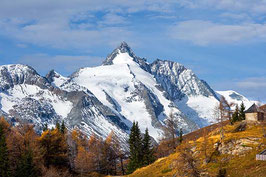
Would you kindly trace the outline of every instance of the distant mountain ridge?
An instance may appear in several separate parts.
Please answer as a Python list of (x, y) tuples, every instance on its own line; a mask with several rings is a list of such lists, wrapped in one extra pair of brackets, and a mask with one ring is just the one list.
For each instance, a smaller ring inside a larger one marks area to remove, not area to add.
[(247, 110), (253, 103), (254, 105), (254, 103), (259, 105), (260, 104), (259, 101), (254, 101), (250, 100), (244, 96), (235, 91), (231, 90), (227, 90), (229, 91), (216, 91), (218, 97), (223, 96), (224, 96), (227, 101), (231, 103), (235, 103), (233, 104), (240, 106), (241, 103), (243, 102)]
[(168, 115), (172, 112), (179, 121), (180, 127), (187, 133), (215, 122), (212, 115), (212, 111), (219, 98), (216, 94), (206, 82), (198, 78), (193, 71), (189, 70), (179, 63), (165, 60), (157, 60), (150, 64), (144, 59), (136, 56), (127, 43), (122, 42), (106, 59), (101, 66), (82, 68), (75, 72), (69, 77), (64, 77), (52, 69), (45, 77), (39, 75), (33, 68), (25, 65), (6, 65), (0, 66), (0, 113), (6, 117), (15, 124), (22, 122), (33, 123), (39, 132), (46, 123), (50, 127), (54, 126), (56, 122), (60, 122), (64, 121), (69, 129), (77, 128), (88, 135), (95, 134), (105, 137), (112, 131), (120, 137), (121, 141), (126, 142), (131, 125), (133, 121), (138, 121), (142, 132), (147, 128), (152, 136), (157, 140), (161, 137), (161, 130)]

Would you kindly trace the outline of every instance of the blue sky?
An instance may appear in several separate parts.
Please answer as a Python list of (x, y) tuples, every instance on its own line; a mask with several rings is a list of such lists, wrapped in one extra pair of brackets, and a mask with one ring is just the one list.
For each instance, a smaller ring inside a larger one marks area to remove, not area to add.
[(172, 60), (184, 64), (187, 68), (191, 68), (200, 78), (206, 80), (214, 90), (235, 90), (254, 100), (266, 101), (266, 1), (260, 0), (136, 0), (115, 0), (109, 1), (99, 0), (95, 1), (87, 0), (48, 0), (44, 1), (34, 0), (0, 0), (0, 64), (22, 63), (33, 66), (40, 74), (44, 75), (53, 68), (63, 75), (69, 75), (80, 67), (93, 66), (99, 65), (108, 54), (122, 41), (126, 41), (132, 48), (138, 56), (147, 58), (149, 63), (158, 58)]

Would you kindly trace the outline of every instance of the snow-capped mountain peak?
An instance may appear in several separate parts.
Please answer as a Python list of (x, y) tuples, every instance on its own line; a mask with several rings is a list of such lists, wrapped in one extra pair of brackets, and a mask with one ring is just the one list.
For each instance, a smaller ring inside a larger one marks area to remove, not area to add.
[(71, 76), (72, 84), (76, 84), (86, 88), (90, 91), (104, 104), (114, 111), (131, 121), (138, 121), (142, 132), (148, 127), (151, 135), (155, 138), (159, 138), (163, 124), (169, 114), (173, 112), (175, 116), (180, 122), (180, 126), (187, 132), (209, 124), (213, 122), (211, 116), (209, 109), (203, 109), (203, 106), (199, 106), (203, 101), (211, 103), (208, 108), (212, 109), (212, 105), (218, 101), (214, 92), (208, 85), (197, 77), (191, 70), (176, 62), (164, 60), (157, 60), (151, 64), (147, 63), (145, 59), (142, 59), (134, 54), (131, 48), (124, 42), (110, 54), (105, 61), (102, 66), (90, 68), (83, 68)]
[(122, 42), (121, 43), (115, 50), (118, 50), (122, 53), (129, 53), (130, 56), (134, 57), (135, 55), (129, 45), (124, 41)]
[(12, 88), (16, 85), (22, 84), (26, 84), (33, 85), (33, 84), (37, 85), (42, 88), (48, 88), (50, 84), (48, 83), (47, 79), (39, 75), (32, 67), (25, 65), (18, 64), (15, 64), (11, 65), (6, 65), (0, 66), (0, 91), (6, 90), (10, 88)]
[(114, 64), (113, 61), (119, 54), (126, 54), (124, 53), (128, 54), (134, 61), (134, 58), (136, 58), (135, 54), (133, 52), (129, 46), (126, 42), (122, 42), (117, 48), (113, 50), (113, 51), (106, 59), (103, 63), (103, 65), (110, 65)]
[[(24, 65), (8, 65), (0, 66), (0, 114), (17, 124), (17, 120), (33, 123), (39, 132), (46, 123), (51, 127), (58, 121), (64, 120), (68, 129), (78, 128), (87, 135), (96, 134), (105, 138), (112, 130), (123, 142), (127, 141), (129, 131), (133, 121), (138, 121), (142, 132), (148, 127), (150, 133), (156, 140), (160, 138), (164, 124), (171, 112), (179, 122), (178, 126), (186, 133), (215, 122), (213, 118), (213, 109), (219, 100), (216, 94), (206, 82), (198, 78), (196, 74), (191, 70), (176, 62), (164, 60), (157, 60), (150, 64), (143, 58), (137, 57), (127, 43), (122, 42), (106, 59), (101, 66), (82, 68), (75, 72), (69, 77), (65, 77), (53, 70), (50, 71), (45, 77), (41, 76), (31, 67)], [(227, 93), (231, 99), (245, 101), (242, 95), (235, 93)]]
[(151, 71), (157, 80), (162, 86), (168, 92), (171, 99), (174, 100), (179, 100), (183, 98), (185, 96), (195, 96), (200, 95), (208, 97), (211, 96), (216, 97), (215, 93), (205, 81), (200, 80), (192, 70), (185, 68), (183, 65), (176, 62), (165, 60), (161, 60), (157, 59), (157, 60), (153, 62), (150, 66), (151, 66)]
[(216, 91), (216, 92), (218, 96), (219, 97), (223, 96), (229, 103), (233, 103), (235, 105), (239, 105), (243, 102), (246, 108), (249, 108), (252, 104), (256, 103), (257, 104), (260, 102), (256, 101), (252, 101), (247, 98), (239, 93), (235, 91), (231, 90), (226, 90), (228, 91)]
[[(132, 60), (133, 61), (138, 64), (139, 64), (141, 68), (148, 72), (150, 72), (150, 67), (145, 58), (141, 58), (135, 55), (135, 54), (128, 44), (126, 42), (122, 42), (110, 55), (108, 55), (105, 61), (103, 61), (102, 65), (110, 65), (115, 64), (114, 61), (115, 58), (120, 55), (120, 56), (122, 55), (123, 56), (118, 58), (120, 58), (120, 61), (116, 62), (117, 63), (132, 64)], [(127, 63), (128, 62), (130, 63)]]
[(68, 78), (63, 76), (55, 71), (56, 70), (52, 70), (48, 72), (46, 76), (47, 80), (54, 85), (54, 86), (59, 87), (68, 80)]

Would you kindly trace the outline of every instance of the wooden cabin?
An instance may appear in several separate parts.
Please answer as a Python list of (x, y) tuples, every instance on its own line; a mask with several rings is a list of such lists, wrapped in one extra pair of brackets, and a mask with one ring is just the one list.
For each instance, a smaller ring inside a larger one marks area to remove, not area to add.
[(259, 160), (266, 161), (266, 150), (263, 151), (259, 154), (256, 155), (256, 160)]
[(260, 107), (260, 111), (261, 109), (264, 113), (264, 121), (266, 121), (266, 104), (265, 104), (261, 106)]
[[(254, 103), (252, 106), (245, 111), (246, 120), (249, 121), (264, 121), (266, 120), (265, 117), (266, 112), (264, 112), (264, 110), (260, 107), (258, 106)], [(263, 109), (264, 107), (266, 105), (263, 105)]]

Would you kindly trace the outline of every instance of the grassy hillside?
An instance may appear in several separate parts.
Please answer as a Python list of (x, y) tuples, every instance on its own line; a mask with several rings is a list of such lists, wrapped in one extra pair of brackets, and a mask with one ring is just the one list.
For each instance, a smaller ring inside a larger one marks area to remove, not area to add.
[(247, 124), (245, 131), (236, 131), (236, 128), (240, 126), (240, 122), (233, 125), (227, 125), (224, 127), (225, 133), (224, 143), (219, 144), (220, 140), (220, 128), (217, 128), (207, 133), (201, 133), (201, 137), (195, 140), (189, 140), (178, 146), (175, 153), (167, 157), (159, 159), (154, 163), (146, 167), (137, 170), (128, 177), (150, 177), (154, 176), (158, 177), (175, 176), (192, 176), (198, 173), (202, 176), (217, 176), (219, 169), (225, 169), (227, 176), (233, 176), (240, 177), (238, 176), (255, 177), (266, 176), (266, 161), (256, 161), (255, 157), (257, 153), (261, 152), (262, 150), (266, 149), (266, 137), (264, 137), (266, 127), (265, 124)]

